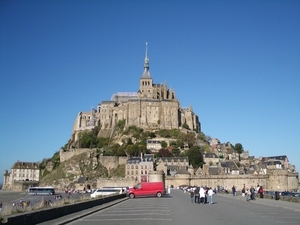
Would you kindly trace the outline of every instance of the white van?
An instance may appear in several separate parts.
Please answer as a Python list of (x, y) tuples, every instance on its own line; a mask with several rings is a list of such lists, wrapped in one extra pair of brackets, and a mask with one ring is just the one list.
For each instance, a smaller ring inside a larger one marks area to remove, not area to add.
[(115, 194), (122, 194), (124, 190), (122, 189), (124, 188), (99, 188), (101, 189), (97, 189), (90, 195), (92, 199), (93, 198), (104, 196)]

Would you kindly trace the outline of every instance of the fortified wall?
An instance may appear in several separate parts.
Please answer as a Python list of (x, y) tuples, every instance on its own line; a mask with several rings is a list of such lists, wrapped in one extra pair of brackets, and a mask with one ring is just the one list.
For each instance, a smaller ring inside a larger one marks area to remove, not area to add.
[(280, 173), (274, 172), (267, 175), (208, 175), (204, 176), (183, 174), (177, 174), (173, 177), (167, 176), (165, 180), (167, 186), (170, 185), (177, 186), (181, 185), (200, 186), (206, 186), (214, 188), (217, 188), (218, 185), (231, 190), (232, 186), (236, 186), (238, 190), (241, 190), (244, 184), (246, 187), (257, 186), (257, 184), (261, 185), (265, 190), (280, 191), (288, 190), (291, 191), (298, 189), (298, 173), (291, 174), (286, 171), (281, 171)]
[[(97, 153), (97, 149), (82, 148), (80, 149), (74, 149), (67, 151), (62, 150), (64, 149), (60, 149), (60, 161), (63, 162), (73, 157), (74, 156), (84, 153), (86, 153), (90, 159), (91, 158), (96, 157)], [(98, 161), (109, 170), (115, 168), (116, 168), (120, 165), (126, 165), (127, 159), (129, 159), (125, 156), (126, 157), (112, 156), (104, 156), (100, 155)]]

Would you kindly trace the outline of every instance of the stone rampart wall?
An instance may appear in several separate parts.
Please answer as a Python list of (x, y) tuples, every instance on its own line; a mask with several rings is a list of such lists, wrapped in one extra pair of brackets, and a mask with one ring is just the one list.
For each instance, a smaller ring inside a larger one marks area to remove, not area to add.
[[(99, 163), (100, 163), (108, 169), (111, 169), (116, 168), (120, 165), (125, 165), (127, 161), (128, 158), (127, 157), (109, 156), (102, 156), (102, 154), (99, 158)], [(63, 149), (60, 150), (60, 161), (62, 162), (67, 160), (74, 156), (84, 153), (91, 154), (95, 156), (97, 151), (96, 149), (82, 148), (80, 149), (73, 149), (69, 151), (63, 151)]]
[(250, 188), (252, 186), (256, 187), (258, 183), (261, 187), (262, 185), (265, 190), (280, 191), (288, 190), (292, 191), (298, 189), (298, 174), (282, 174), (280, 175), (276, 174), (270, 175), (219, 175), (199, 176), (195, 175), (191, 176), (185, 175), (177, 175), (174, 177), (167, 176), (165, 179), (165, 184), (168, 185), (178, 186), (181, 185), (201, 186), (205, 186), (205, 185), (210, 187), (215, 188), (219, 185), (225, 188), (231, 189), (233, 185), (237, 187), (238, 190), (242, 189), (243, 185)]
[(82, 148), (78, 149), (77, 147), (76, 149), (72, 149), (68, 151), (64, 151), (63, 149), (60, 149), (60, 162), (63, 162), (73, 157), (74, 156), (84, 153), (90, 153), (88, 152), (95, 153), (96, 153), (96, 149)]

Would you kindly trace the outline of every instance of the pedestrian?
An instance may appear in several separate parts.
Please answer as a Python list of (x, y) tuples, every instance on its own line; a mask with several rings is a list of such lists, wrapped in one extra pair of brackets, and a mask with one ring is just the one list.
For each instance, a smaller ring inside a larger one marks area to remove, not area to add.
[(245, 196), (245, 191), (246, 193), (245, 184), (243, 184), (242, 195), (244, 198)]
[(0, 202), (0, 213), (2, 210), (2, 205), (3, 205), (1, 201)]
[(255, 190), (253, 186), (251, 186), (250, 191), (250, 198), (251, 200), (255, 200)]
[(232, 188), (232, 192), (233, 196), (236, 196), (236, 189), (234, 185)]
[(208, 197), (208, 202), (209, 204), (213, 204), (213, 197), (212, 199), (214, 192), (211, 187), (210, 189), (209, 187), (208, 193), (207, 191)]
[(193, 189), (191, 189), (190, 194), (190, 198), (192, 203), (196, 203), (194, 201), (194, 193)]
[(203, 187), (201, 187), (199, 192), (200, 200), (200, 204), (204, 204), (205, 200), (205, 189), (204, 191)]
[(259, 195), (260, 193), (260, 198), (261, 198), (265, 197), (263, 195), (263, 189), (261, 185), (258, 191)]
[(194, 199), (195, 197), (194, 202), (199, 204), (200, 202), (199, 191), (199, 187), (196, 187), (194, 194)]
[(250, 198), (251, 194), (248, 188), (247, 188), (245, 193), (246, 197), (246, 201), (248, 201), (249, 203), (249, 201), (251, 197)]

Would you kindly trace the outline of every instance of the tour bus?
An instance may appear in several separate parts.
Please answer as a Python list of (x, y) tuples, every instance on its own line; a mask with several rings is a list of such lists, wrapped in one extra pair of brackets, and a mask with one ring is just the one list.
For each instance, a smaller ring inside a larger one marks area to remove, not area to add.
[(115, 194), (121, 194), (125, 191), (124, 190), (123, 188), (117, 188), (111, 187), (113, 188), (104, 188), (96, 189), (91, 195), (90, 194), (91, 198), (95, 198), (97, 197), (110, 195)]
[(28, 190), (28, 194), (31, 195), (54, 195), (55, 193), (55, 189), (52, 187), (30, 187)]

